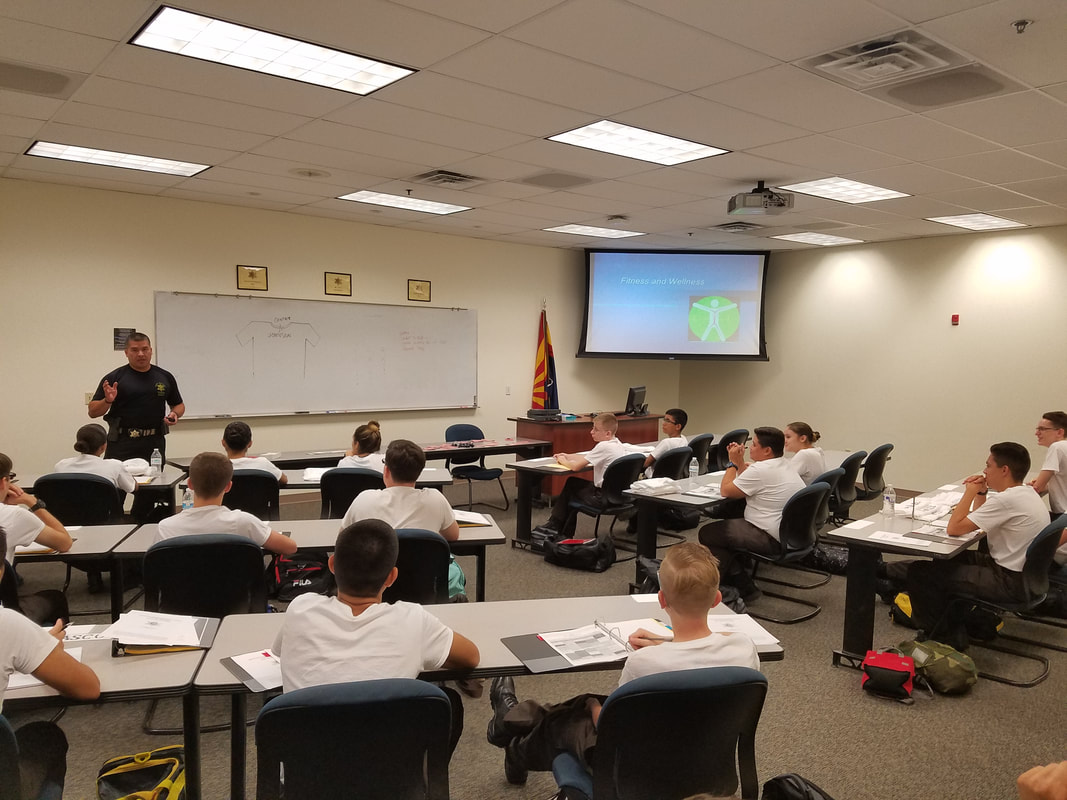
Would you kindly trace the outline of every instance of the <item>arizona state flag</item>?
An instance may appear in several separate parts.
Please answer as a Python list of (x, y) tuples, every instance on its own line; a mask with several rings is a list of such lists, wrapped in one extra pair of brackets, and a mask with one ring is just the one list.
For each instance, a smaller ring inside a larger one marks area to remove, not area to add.
[(554, 354), (545, 310), (541, 310), (531, 408), (538, 409), (546, 408), (558, 410), (559, 406)]

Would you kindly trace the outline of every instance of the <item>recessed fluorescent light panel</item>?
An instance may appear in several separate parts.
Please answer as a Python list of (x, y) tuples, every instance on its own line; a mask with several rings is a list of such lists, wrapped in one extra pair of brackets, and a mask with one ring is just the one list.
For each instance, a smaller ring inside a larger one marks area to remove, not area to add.
[(62, 144), (38, 141), (26, 151), (26, 155), (80, 162), (113, 167), (188, 177), (195, 175), (209, 168), (210, 165), (206, 165), (111, 151), (80, 147)]
[(440, 215), (445, 215), (471, 209), (468, 207), (425, 200), (408, 196), (400, 196), (368, 191), (361, 191), (341, 196), (338, 199), (371, 204)]
[(809, 232), (774, 236), (772, 238), (817, 245), (824, 246), (842, 245), (846, 244), (863, 243), (863, 240), (860, 240), (832, 235)]
[(999, 229), (1029, 227), (1025, 224), (987, 214), (977, 213), (973, 214), (928, 218), (926, 220), (977, 231), (995, 230)]
[(572, 224), (543, 229), (541, 229), (547, 232), (555, 232), (603, 238), (610, 238), (617, 239), (645, 235), (645, 233)]
[(131, 40), (132, 44), (273, 75), (361, 95), (365, 95), (411, 74), (412, 70), (372, 60), (367, 58), (213, 18), (163, 6), (141, 31)]
[(603, 120), (592, 124), (550, 137), (549, 140), (556, 141), (669, 166), (730, 152), (724, 149), (709, 146), (609, 121)]
[(889, 199), (909, 197), (910, 195), (892, 190), (837, 177), (823, 179), (778, 187), (782, 189), (853, 204), (864, 203)]

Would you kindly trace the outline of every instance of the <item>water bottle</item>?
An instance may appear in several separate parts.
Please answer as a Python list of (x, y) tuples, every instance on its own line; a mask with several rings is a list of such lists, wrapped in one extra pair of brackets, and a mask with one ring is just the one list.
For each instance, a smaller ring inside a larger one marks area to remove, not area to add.
[(194, 495), (192, 489), (187, 487), (184, 492), (182, 499), (182, 510), (184, 511), (193, 508), (194, 502)]
[(161, 454), (158, 448), (153, 450), (150, 459), (151, 473), (154, 478), (162, 475), (162, 469), (163, 463)]
[(882, 514), (888, 517), (892, 517), (895, 512), (896, 495), (892, 485), (888, 484), (885, 487), (883, 494), (883, 501)]
[(692, 479), (698, 477), (699, 469), (698, 460), (695, 456), (691, 461), (689, 465), (689, 478)]

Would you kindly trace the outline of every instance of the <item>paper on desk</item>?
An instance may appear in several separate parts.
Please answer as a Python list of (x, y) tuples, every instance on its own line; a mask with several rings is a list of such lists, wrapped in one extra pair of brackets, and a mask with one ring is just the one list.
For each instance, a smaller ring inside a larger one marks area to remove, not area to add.
[(714, 633), (731, 633), (738, 632), (743, 633), (749, 637), (755, 645), (774, 645), (780, 641), (748, 614), (722, 614), (708, 613), (708, 628)]
[(108, 638), (114, 638), (124, 644), (133, 645), (157, 645), (199, 647), (200, 643), (192, 616), (166, 614), (135, 610), (122, 614), (117, 622), (113, 623), (105, 632)]
[(904, 534), (884, 531), (878, 531), (871, 534), (870, 539), (897, 543), (917, 547), (928, 547), (930, 542), (905, 536)]
[(48, 554), (57, 552), (56, 550), (46, 545), (39, 544), (35, 542), (34, 543), (23, 545), (17, 545), (15, 549), (15, 555), (42, 554)]
[(315, 467), (309, 467), (304, 469), (303, 474), (303, 480), (307, 482), (320, 482), (323, 474), (331, 468)]
[(452, 509), (457, 522), (461, 525), (474, 526), (490, 526), (492, 523), (486, 515), (480, 513), (459, 509)]
[(707, 484), (705, 485), (686, 490), (683, 494), (692, 496), (703, 497), (714, 499), (721, 499), (720, 484)]
[(651, 478), (634, 482), (630, 487), (630, 491), (653, 496), (672, 494), (677, 494), (677, 487), (675, 481), (669, 478)]
[(70, 642), (94, 640), (111, 638), (105, 633), (109, 626), (106, 624), (98, 624), (96, 625), (89, 624), (85, 625), (68, 625), (64, 630), (64, 642)]
[[(8, 686), (9, 690), (39, 686), (44, 685), (43, 682), (31, 674), (27, 674), (15, 672), (10, 675)], [(66, 653), (76, 660), (81, 662), (82, 648), (67, 648)]]
[(866, 520), (858, 520), (842, 526), (843, 529), (862, 530), (875, 524), (875, 522)]
[(609, 662), (624, 659), (628, 654), (628, 648), (594, 623), (575, 629), (540, 634), (540, 638), (554, 649), (573, 666), (582, 666), (592, 664)]
[[(267, 649), (233, 656), (229, 659), (223, 659), (224, 665), (240, 678), (245, 685), (254, 691), (264, 691), (281, 687), (283, 682), (280, 659), (271, 650)], [(240, 671), (233, 670), (227, 660), (233, 663)]]
[(938, 491), (949, 491), (958, 490), (959, 486), (956, 484), (946, 484), (938, 487)]

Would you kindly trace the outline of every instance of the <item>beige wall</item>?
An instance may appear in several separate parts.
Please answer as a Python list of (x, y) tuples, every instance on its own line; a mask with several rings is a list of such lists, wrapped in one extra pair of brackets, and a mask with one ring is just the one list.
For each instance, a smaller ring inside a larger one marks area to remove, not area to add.
[[(769, 363), (689, 363), (682, 367), (680, 401), (702, 428), (715, 431), (804, 420), (822, 433), (824, 447), (868, 450), (886, 441), (896, 445), (886, 476), (895, 486), (929, 489), (981, 469), (992, 441), (1013, 440), (1027, 445), (1038, 469), (1046, 451), (1036, 446), (1034, 429), (1042, 412), (1067, 407), (1067, 374), (1061, 352), (1067, 337), (1067, 268), (1067, 227), (962, 235), (842, 248), (826, 248), (772, 256), (766, 311)], [(951, 314), (960, 314), (960, 326), (950, 326)]]
[[(647, 382), (653, 407), (663, 410), (677, 401), (679, 366), (671, 362), (574, 359), (582, 318), (584, 272), (581, 252), (500, 243), (268, 211), (99, 190), (0, 179), (0, 306), (4, 331), (1, 451), (13, 457), (18, 473), (48, 472), (59, 458), (71, 455), (76, 428), (88, 421), (82, 398), (107, 371), (125, 362), (111, 347), (113, 327), (136, 327), (152, 334), (154, 290), (235, 293), (235, 264), (266, 265), (269, 269), (269, 296), (323, 299), (323, 271), (353, 273), (353, 301), (405, 304), (407, 277), (432, 280), (432, 305), (477, 308), (479, 323), (479, 409), (472, 411), (377, 413), (386, 439), (440, 440), (449, 423), (474, 421), (492, 438), (515, 433), (507, 418), (529, 409), (540, 302), (545, 297), (556, 354), (561, 404), (569, 411), (606, 410), (621, 405), (628, 385)], [(307, 418), (277, 417), (252, 419), (257, 450), (336, 448), (347, 445), (353, 429), (367, 414)], [(185, 421), (172, 433), (167, 452), (176, 455), (217, 448), (222, 429), (213, 421)]]

